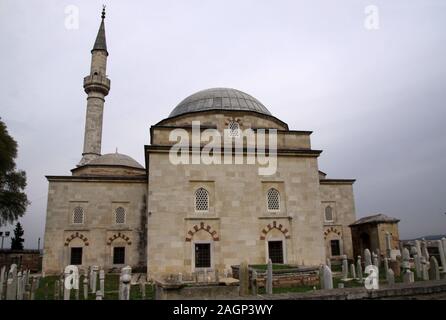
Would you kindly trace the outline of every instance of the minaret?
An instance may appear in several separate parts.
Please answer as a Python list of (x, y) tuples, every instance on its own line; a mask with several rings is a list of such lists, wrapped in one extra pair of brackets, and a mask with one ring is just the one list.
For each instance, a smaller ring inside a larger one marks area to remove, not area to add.
[(102, 19), (93, 49), (91, 51), (92, 57), (90, 75), (84, 78), (84, 89), (88, 96), (87, 101), (86, 121), (85, 126), (84, 144), (82, 158), (78, 166), (84, 165), (101, 155), (102, 124), (103, 120), (104, 97), (109, 93), (110, 87), (110, 81), (107, 77), (106, 72), (106, 67), (108, 54), (106, 45), (105, 26), (104, 22), (105, 16), (105, 5), (102, 11)]

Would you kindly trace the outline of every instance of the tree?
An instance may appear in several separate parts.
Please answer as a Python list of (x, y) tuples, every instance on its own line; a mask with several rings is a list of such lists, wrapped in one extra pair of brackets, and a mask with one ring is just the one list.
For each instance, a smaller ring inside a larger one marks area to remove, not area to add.
[(24, 215), (27, 207), (30, 203), (27, 198), (27, 196), (24, 192), (26, 185), (26, 173), (21, 170), (16, 170), (15, 160), (17, 156), (17, 143), (9, 134), (5, 124), (0, 118), (0, 226), (7, 223), (12, 223), (20, 217)]
[(23, 250), (24, 248), (23, 244), (24, 240), (25, 239), (21, 237), (24, 235), (24, 231), (20, 222), (18, 222), (14, 230), (14, 235), (12, 239), (11, 237), (11, 250)]

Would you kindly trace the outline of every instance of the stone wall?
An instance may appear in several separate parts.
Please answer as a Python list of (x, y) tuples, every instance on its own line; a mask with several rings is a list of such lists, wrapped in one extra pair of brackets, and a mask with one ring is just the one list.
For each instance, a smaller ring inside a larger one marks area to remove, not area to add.
[(6, 266), (8, 271), (11, 264), (16, 264), (19, 269), (25, 269), (30, 270), (33, 272), (38, 272), (42, 270), (42, 256), (40, 250), (6, 250), (2, 249), (0, 252), (0, 270), (4, 266)]
[[(325, 248), (327, 257), (334, 258), (331, 254), (330, 241), (333, 240), (340, 240), (341, 246), (341, 255), (346, 254), (351, 260), (353, 257), (353, 249), (351, 231), (349, 227), (351, 223), (355, 222), (356, 217), (352, 181), (346, 181), (345, 182), (339, 181), (335, 182), (327, 179), (328, 180), (321, 180), (320, 191), (321, 189), (321, 215), (324, 222), (324, 232)], [(333, 217), (333, 221), (325, 221), (325, 210), (328, 205), (332, 208)]]
[[(114, 265), (112, 259), (113, 246), (125, 246), (125, 263), (134, 267), (144, 267), (146, 263), (145, 256), (140, 254), (146, 252), (145, 243), (146, 231), (145, 226), (147, 182), (143, 180), (128, 180), (124, 179), (108, 180), (73, 180), (69, 177), (49, 178), (49, 184), (47, 214), (45, 233), (43, 270), (46, 274), (57, 273), (70, 263), (70, 247), (83, 247), (82, 266), (98, 265), (106, 268), (123, 267), (119, 265)], [(73, 212), (75, 207), (82, 207), (84, 211), (84, 224), (74, 224), (72, 218)], [(116, 207), (124, 207), (126, 214), (125, 224), (116, 224), (114, 217)]]

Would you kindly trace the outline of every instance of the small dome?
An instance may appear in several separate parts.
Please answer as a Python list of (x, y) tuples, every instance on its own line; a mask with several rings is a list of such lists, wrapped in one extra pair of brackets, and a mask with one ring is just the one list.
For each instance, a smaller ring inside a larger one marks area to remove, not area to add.
[(129, 156), (123, 154), (117, 153), (108, 153), (110, 154), (105, 154), (89, 162), (87, 165), (99, 165), (110, 166), (117, 165), (124, 166), (141, 169), (145, 168), (141, 165), (135, 160)]
[(208, 89), (192, 94), (177, 105), (170, 114), (169, 117), (173, 117), (187, 113), (211, 110), (227, 110), (248, 111), (252, 111), (268, 115), (271, 115), (267, 108), (259, 101), (253, 97), (245, 93), (235, 89), (225, 88), (211, 88), (213, 89)]

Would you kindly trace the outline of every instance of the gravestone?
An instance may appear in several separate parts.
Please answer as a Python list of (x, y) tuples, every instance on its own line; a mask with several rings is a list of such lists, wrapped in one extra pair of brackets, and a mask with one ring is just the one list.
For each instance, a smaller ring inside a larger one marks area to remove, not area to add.
[(323, 269), (323, 289), (333, 289), (333, 281), (332, 272), (328, 266), (324, 264)]
[[(440, 240), (442, 241), (442, 245), (445, 259), (446, 261), (446, 238), (444, 237)], [(443, 268), (444, 271), (446, 271), (446, 264)]]
[(146, 299), (146, 283), (143, 281), (140, 282), (140, 283), (141, 299), (144, 300)]
[(350, 266), (351, 276), (354, 280), (355, 279), (357, 278), (356, 275), (355, 265), (352, 263)]
[(416, 278), (418, 279), (422, 279), (422, 269), (420, 256), (417, 254), (415, 254), (414, 257), (414, 261), (416, 274)]
[(418, 258), (419, 256), (421, 260), (422, 253), (421, 248), (421, 244), (420, 240), (415, 240), (415, 249), (416, 247)]
[(393, 272), (395, 277), (399, 277), (401, 273), (401, 256), (397, 256), (395, 260), (391, 260), (390, 259), (389, 264), (390, 270), (391, 268)]
[(402, 266), (403, 272), (404, 272), (410, 269), (410, 254), (408, 249), (407, 248), (403, 248), (402, 253)]
[(403, 282), (406, 283), (412, 283), (416, 280), (414, 278), (414, 274), (410, 269), (404, 272), (406, 273), (403, 273)]
[(443, 246), (443, 242), (441, 240), (437, 240), (437, 244), (439, 252), (440, 260), (443, 272), (446, 272), (446, 261), (445, 248)]
[(427, 260), (426, 259), (424, 256), (421, 256), (421, 263), (422, 279), (425, 281), (429, 280), (429, 276), (428, 269), (429, 269)]
[(372, 254), (373, 258), (373, 265), (374, 265), (379, 268), (379, 266), (378, 255), (375, 253)]
[(357, 263), (357, 269), (356, 267), (357, 271), (359, 280), (361, 283), (363, 280), (362, 265), (361, 260), (361, 256), (358, 256)]
[(83, 281), (83, 292), (84, 300), (88, 300), (88, 286), (89, 280), (87, 276), (85, 274)]
[(103, 297), (105, 296), (105, 272), (102, 268), (99, 272), (100, 289), (102, 295), (100, 296)]
[(387, 272), (389, 268), (389, 258), (385, 257), (387, 258), (384, 258), (384, 271), (386, 275), (387, 278)]
[(426, 261), (430, 261), (430, 257), (428, 252), (427, 243), (427, 242), (424, 237), (421, 242), (421, 245), (422, 255), (425, 257)]
[(439, 267), (437, 259), (433, 256), (430, 257), (429, 278), (432, 280), (440, 280), (440, 276)]
[(7, 300), (16, 300), (17, 298), (17, 266), (16, 264), (12, 264), (8, 273), (7, 292)]
[(258, 276), (256, 270), (252, 270), (251, 283), (251, 291), (252, 295), (257, 296), (258, 289), (257, 284), (257, 278)]
[(122, 268), (122, 274), (120, 278), (121, 285), (121, 289), (120, 300), (128, 300), (130, 299), (131, 279), (131, 274), (132, 270), (130, 266), (125, 266), (127, 267)]
[(372, 263), (371, 254), (369, 249), (365, 249), (364, 252), (364, 266), (366, 267), (370, 265), (372, 265)]
[(348, 256), (344, 255), (342, 257), (342, 279), (344, 279), (344, 280), (348, 278), (348, 262), (347, 257)]
[(321, 264), (319, 268), (319, 280), (321, 289), (325, 288), (324, 287), (324, 280), (323, 282), (324, 276), (324, 265)]
[(240, 287), (239, 288), (239, 292), (240, 296), (245, 296), (249, 295), (249, 272), (248, 265), (247, 261), (244, 261), (240, 264), (239, 269), (239, 283)]
[(387, 277), (387, 282), (389, 286), (393, 286), (395, 283), (395, 276), (393, 271), (390, 267), (387, 272), (386, 279)]
[(267, 294), (272, 294), (273, 292), (273, 277), (272, 262), (270, 258), (268, 261), (266, 279), (266, 285)]
[(93, 266), (91, 270), (91, 280), (90, 278), (91, 284), (91, 291), (92, 293), (96, 293), (97, 283), (97, 279), (99, 268), (98, 266)]
[(96, 293), (96, 300), (102, 300), (103, 298), (103, 296), (101, 290), (98, 290)]
[(21, 271), (19, 271), (17, 275), (17, 300), (23, 300), (23, 275)]

